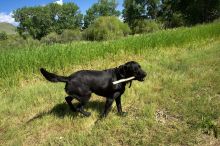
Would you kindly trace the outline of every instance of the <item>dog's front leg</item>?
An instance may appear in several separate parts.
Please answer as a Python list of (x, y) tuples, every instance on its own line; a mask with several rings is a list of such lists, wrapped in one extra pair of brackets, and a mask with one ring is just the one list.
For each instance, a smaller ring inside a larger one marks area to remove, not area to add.
[(110, 110), (113, 102), (115, 99), (121, 96), (121, 93), (119, 92), (115, 92), (112, 96), (108, 97), (107, 98), (104, 111), (102, 115), (100, 116), (102, 117), (106, 117)]
[(118, 113), (122, 113), (121, 99), (121, 96), (120, 96), (115, 99), (118, 112)]
[(127, 114), (127, 112), (123, 112), (122, 110), (121, 101), (121, 95), (115, 99), (118, 112), (119, 115), (122, 116), (126, 116)]

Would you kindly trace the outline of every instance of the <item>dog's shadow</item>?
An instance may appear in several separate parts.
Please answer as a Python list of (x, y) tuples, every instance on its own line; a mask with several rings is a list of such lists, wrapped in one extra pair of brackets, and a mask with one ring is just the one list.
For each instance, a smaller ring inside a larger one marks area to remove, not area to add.
[[(57, 117), (62, 118), (67, 117), (65, 116), (71, 117), (73, 118), (77, 116), (80, 116), (85, 117), (77, 112), (73, 112), (70, 108), (68, 104), (64, 102), (65, 103), (56, 104), (51, 110), (43, 112), (41, 112), (36, 115), (27, 121), (26, 123), (29, 123), (35, 120), (43, 118), (45, 116), (49, 115), (53, 115)], [(86, 105), (85, 110), (87, 111), (88, 109), (92, 109), (92, 110), (97, 112), (100, 113), (102, 112), (104, 106), (104, 102), (98, 101), (91, 101)], [(77, 105), (77, 103), (72, 104), (76, 107)]]

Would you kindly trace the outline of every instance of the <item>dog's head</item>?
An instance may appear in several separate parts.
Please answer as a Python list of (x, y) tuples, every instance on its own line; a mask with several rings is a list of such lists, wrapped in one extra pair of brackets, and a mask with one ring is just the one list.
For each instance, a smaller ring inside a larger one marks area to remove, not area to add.
[(119, 66), (119, 71), (122, 76), (124, 76), (124, 78), (126, 78), (134, 76), (136, 78), (133, 80), (143, 81), (147, 74), (146, 72), (142, 70), (141, 66), (136, 62), (135, 61), (131, 61), (129, 62), (128, 62), (123, 65)]

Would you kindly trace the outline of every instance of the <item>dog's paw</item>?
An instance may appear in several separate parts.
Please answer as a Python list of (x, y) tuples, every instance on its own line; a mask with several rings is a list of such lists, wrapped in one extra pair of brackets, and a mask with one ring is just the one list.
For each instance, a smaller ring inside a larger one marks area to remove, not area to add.
[(122, 117), (126, 117), (128, 114), (128, 112), (121, 112), (117, 114)]
[(89, 117), (91, 114), (91, 112), (85, 112), (84, 110), (83, 114), (84, 116)]
[(77, 111), (74, 107), (70, 107), (70, 110), (73, 112), (77, 112)]
[(107, 115), (106, 113), (102, 113), (99, 118), (102, 119), (108, 116)]

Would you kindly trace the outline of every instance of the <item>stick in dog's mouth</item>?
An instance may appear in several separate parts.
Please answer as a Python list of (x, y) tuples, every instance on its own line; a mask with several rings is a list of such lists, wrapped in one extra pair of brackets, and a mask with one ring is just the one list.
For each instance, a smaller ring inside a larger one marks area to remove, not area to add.
[(129, 81), (135, 78), (134, 76), (124, 79), (121, 79), (113, 82), (113, 85), (124, 82)]

